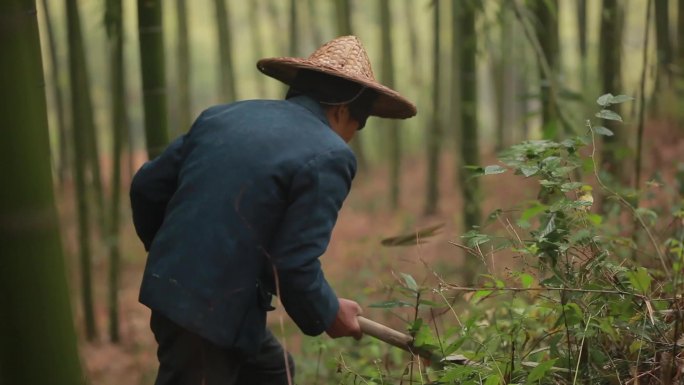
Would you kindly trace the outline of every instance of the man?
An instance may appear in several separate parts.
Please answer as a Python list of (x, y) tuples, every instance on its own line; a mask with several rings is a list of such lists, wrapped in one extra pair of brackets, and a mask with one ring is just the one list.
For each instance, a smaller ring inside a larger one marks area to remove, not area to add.
[(146, 163), (134, 177), (130, 192), (135, 228), (149, 254), (140, 291), (140, 302), (152, 309), (151, 328), (158, 343), (159, 370), (156, 384), (288, 384), (294, 375), (292, 360), (266, 327), (266, 312), (271, 309), (271, 294), (277, 295), (291, 318), (306, 335), (326, 333), (333, 338), (347, 336), (362, 337), (357, 318), (362, 309), (355, 301), (338, 298), (324, 277), (318, 258), (325, 252), (339, 210), (348, 193), (356, 170), (355, 158), (347, 144), (371, 115), (393, 118), (407, 118), (416, 114), (416, 107), (393, 90), (376, 83), (364, 48), (355, 36), (339, 37), (319, 48), (310, 58), (275, 58), (259, 60), (257, 67), (264, 73), (291, 86), (286, 100), (253, 100), (212, 107), (201, 113), (187, 134), (177, 139), (157, 158)]

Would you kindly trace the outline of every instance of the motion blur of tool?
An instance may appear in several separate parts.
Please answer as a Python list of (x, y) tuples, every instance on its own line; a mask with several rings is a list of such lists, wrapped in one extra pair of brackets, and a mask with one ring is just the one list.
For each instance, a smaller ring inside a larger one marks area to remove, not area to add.
[(451, 355), (444, 357), (436, 353), (419, 348), (413, 346), (413, 337), (361, 316), (358, 319), (362, 332), (391, 345), (399, 348), (416, 355), (428, 361), (429, 365), (439, 368), (443, 367), (447, 364), (468, 365), (475, 364), (462, 355)]
[(384, 246), (390, 247), (403, 246), (416, 246), (414, 245), (425, 243), (427, 238), (432, 237), (440, 233), (440, 231), (444, 226), (444, 222), (439, 224), (420, 229), (413, 232), (383, 239), (380, 243)]

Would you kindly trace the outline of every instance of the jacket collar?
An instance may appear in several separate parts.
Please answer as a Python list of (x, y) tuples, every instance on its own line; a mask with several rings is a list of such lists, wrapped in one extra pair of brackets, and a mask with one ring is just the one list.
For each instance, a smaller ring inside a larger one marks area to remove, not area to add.
[(325, 111), (321, 105), (316, 101), (308, 96), (304, 95), (298, 95), (285, 100), (298, 105), (308, 110), (316, 116), (320, 120), (325, 124), (330, 127), (330, 124), (327, 118)]

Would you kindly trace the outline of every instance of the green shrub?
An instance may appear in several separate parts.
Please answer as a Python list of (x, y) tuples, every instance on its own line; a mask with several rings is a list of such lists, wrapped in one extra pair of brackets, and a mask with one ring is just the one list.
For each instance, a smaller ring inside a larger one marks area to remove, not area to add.
[[(624, 193), (606, 186), (597, 170), (596, 137), (613, 133), (588, 121), (586, 135), (557, 142), (546, 140), (530, 141), (516, 145), (501, 154), (501, 164), (479, 168), (480, 175), (494, 175), (511, 171), (524, 178), (534, 178), (538, 183), (538, 198), (511, 209), (494, 211), (483, 228), (472, 230), (463, 235), (459, 247), (483, 261), (489, 261), (503, 255), (516, 257), (516, 267), (501, 274), (482, 274), (478, 287), (463, 287), (441, 281), (434, 287), (419, 287), (411, 276), (404, 274), (399, 298), (378, 305), (382, 307), (407, 307), (415, 309), (415, 321), (407, 328), (415, 338), (415, 346), (433, 351), (439, 356), (464, 355), (471, 361), (468, 365), (445, 363), (428, 367), (409, 355), (391, 357), (381, 364), (379, 355), (373, 356), (374, 343), (366, 342), (352, 354), (339, 357), (337, 363), (341, 383), (382, 384), (416, 383), (427, 384), (672, 384), (684, 381), (681, 301), (684, 238), (681, 196), (669, 201), (664, 199), (663, 207), (633, 207), (641, 192)], [(620, 116), (609, 110), (609, 105), (631, 100), (623, 95), (615, 96), (608, 94), (597, 99), (602, 110), (595, 115), (602, 119), (621, 120)], [(433, 318), (440, 313), (439, 324)]]

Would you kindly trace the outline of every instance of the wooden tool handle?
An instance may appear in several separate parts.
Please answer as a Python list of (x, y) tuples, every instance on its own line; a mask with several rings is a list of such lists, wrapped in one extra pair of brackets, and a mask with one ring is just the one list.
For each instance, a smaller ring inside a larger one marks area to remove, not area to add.
[(358, 316), (358, 321), (362, 332), (391, 345), (421, 357), (439, 366), (444, 364), (444, 362), (453, 363), (463, 365), (472, 365), (472, 362), (462, 355), (452, 355), (442, 358), (427, 350), (420, 348), (413, 347), (413, 338), (409, 335), (403, 333), (361, 316)]
[(412, 347), (413, 338), (408, 335), (371, 320), (358, 315), (358, 319), (362, 332), (391, 345), (407, 351), (411, 351)]

